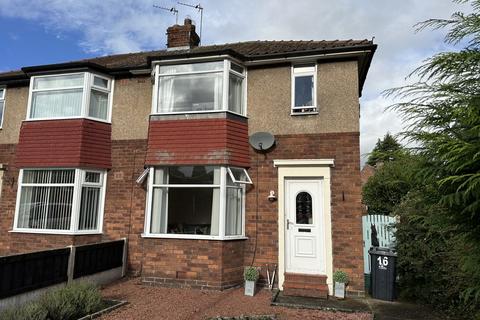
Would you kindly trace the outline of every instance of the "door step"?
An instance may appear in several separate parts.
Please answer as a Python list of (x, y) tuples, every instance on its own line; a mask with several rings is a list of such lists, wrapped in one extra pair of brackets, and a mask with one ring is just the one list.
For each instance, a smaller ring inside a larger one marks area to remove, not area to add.
[(328, 276), (322, 275), (299, 274), (295, 273), (285, 273), (285, 278), (283, 286), (283, 295), (288, 296), (310, 297), (327, 299), (328, 295), (328, 286), (326, 282)]

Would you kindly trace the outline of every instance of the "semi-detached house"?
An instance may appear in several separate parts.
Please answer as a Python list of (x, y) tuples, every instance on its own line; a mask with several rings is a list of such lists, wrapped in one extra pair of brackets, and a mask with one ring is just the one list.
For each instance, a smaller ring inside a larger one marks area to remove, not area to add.
[[(288, 294), (322, 296), (332, 292), (332, 272), (344, 269), (350, 276), (349, 294), (363, 294), (363, 271), (359, 155), (359, 99), (376, 46), (372, 41), (257, 41), (201, 46), (193, 24), (187, 18), (183, 25), (175, 25), (167, 29), (168, 43), (166, 50), (114, 55), (72, 62), (28, 67), (0, 74), (0, 255), (5, 255), (122, 238), (128, 238), (128, 269), (148, 283), (222, 289), (242, 284), (244, 266), (260, 266), (265, 279), (265, 265), (277, 266), (277, 285)], [(269, 132), (276, 140), (269, 150), (255, 150), (248, 139), (257, 132)]]

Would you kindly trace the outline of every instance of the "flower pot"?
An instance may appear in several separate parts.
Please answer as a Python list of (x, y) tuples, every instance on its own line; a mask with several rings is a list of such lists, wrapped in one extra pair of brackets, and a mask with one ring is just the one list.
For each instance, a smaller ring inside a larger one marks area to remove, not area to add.
[(256, 281), (250, 281), (246, 280), (245, 283), (245, 295), (248, 296), (253, 296), (255, 295), (256, 287)]
[(345, 297), (345, 283), (335, 282), (334, 295), (337, 298), (344, 299)]

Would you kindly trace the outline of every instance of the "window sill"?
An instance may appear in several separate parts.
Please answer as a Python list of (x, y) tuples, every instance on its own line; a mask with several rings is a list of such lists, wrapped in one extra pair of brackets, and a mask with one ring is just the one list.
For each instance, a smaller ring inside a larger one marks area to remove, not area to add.
[(315, 112), (297, 112), (295, 113), (291, 112), (290, 116), (298, 116), (313, 115), (317, 115), (320, 113), (317, 111)]
[(154, 238), (167, 239), (190, 240), (215, 240), (219, 241), (240, 240), (247, 240), (248, 238), (249, 237), (241, 236), (226, 236), (222, 238), (218, 236), (201, 236), (197, 235), (177, 234), (141, 234), (142, 238)]
[(234, 115), (237, 115), (242, 117), (247, 118), (247, 116), (248, 115), (239, 113), (229, 110), (206, 110), (202, 111), (194, 111), (174, 112), (168, 112), (162, 113), (154, 112), (156, 113), (151, 113), (150, 116), (179, 115), (184, 115), (199, 114), (218, 113), (230, 113)]
[(70, 231), (50, 230), (45, 230), (25, 229), (15, 229), (8, 231), (11, 233), (16, 233), (35, 234), (39, 234), (60, 235), (69, 235), (73, 236), (90, 235), (102, 235), (103, 233), (99, 231), (80, 231), (74, 232)]
[(46, 121), (65, 120), (69, 120), (86, 119), (90, 120), (104, 123), (111, 124), (111, 121), (100, 119), (99, 118), (87, 117), (77, 116), (79, 117), (68, 117), (48, 118), (40, 118), (28, 119), (22, 120), (27, 122), (42, 121)]

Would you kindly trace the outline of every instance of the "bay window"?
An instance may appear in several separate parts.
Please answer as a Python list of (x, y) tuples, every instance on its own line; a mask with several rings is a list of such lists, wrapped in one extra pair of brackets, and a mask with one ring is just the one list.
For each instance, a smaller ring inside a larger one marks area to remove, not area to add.
[(29, 110), (27, 116), (27, 120), (36, 120), (66, 118), (90, 118), (103, 121), (110, 121), (110, 107), (112, 80), (108, 78), (94, 73), (86, 72), (69, 74), (40, 76), (34, 76), (31, 81)]
[(245, 69), (241, 66), (229, 60), (186, 64), (170, 65), (161, 65), (156, 67), (156, 74), (157, 98), (154, 104), (153, 113), (163, 114), (176, 113), (186, 113), (220, 111), (229, 111), (244, 115), (245, 113), (244, 100), (244, 89)]
[(100, 232), (102, 223), (105, 187), (105, 171), (74, 169), (22, 169), (20, 172), (14, 231), (57, 233), (83, 233)]
[[(149, 192), (145, 230), (145, 236), (153, 236), (179, 238), (194, 238), (223, 239), (231, 237), (242, 237), (244, 233), (244, 206), (245, 184), (251, 183), (247, 173), (245, 169), (214, 166), (174, 166), (150, 168)], [(230, 169), (242, 171), (242, 175), (247, 177), (240, 183), (234, 181), (228, 173)]]

